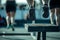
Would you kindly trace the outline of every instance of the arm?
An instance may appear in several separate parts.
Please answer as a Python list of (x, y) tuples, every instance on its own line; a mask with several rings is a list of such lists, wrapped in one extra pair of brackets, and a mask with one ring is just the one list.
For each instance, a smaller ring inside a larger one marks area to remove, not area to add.
[(48, 4), (50, 0), (42, 0), (43, 5), (44, 4)]

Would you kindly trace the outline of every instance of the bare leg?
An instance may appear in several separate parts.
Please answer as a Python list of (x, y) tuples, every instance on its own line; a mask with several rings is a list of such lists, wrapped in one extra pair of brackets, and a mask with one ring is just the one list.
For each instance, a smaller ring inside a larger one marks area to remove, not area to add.
[(49, 4), (49, 0), (42, 0), (42, 3), (45, 4)]
[(57, 26), (60, 25), (60, 8), (56, 8), (56, 24)]
[(8, 12), (6, 17), (7, 27), (8, 29), (9, 27), (10, 21), (9, 17), (10, 19), (10, 13)]
[(15, 14), (15, 12), (11, 12), (11, 24), (14, 24)]
[(14, 25), (13, 27), (14, 23), (15, 12), (11, 12), (11, 25), (13, 32), (14, 30)]
[(54, 19), (55, 9), (51, 9), (50, 16), (51, 25), (52, 24), (54, 24)]

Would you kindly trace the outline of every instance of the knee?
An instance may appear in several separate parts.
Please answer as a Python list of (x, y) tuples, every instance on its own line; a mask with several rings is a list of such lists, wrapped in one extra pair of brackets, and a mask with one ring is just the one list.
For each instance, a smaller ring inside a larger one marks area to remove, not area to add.
[(6, 16), (7, 21), (9, 17), (10, 16)]
[(50, 12), (50, 17), (54, 17), (54, 13)]

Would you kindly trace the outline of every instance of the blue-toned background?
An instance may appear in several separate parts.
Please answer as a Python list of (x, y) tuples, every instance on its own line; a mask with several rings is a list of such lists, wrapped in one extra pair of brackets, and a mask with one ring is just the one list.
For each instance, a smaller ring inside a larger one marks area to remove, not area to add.
[[(36, 7), (35, 15), (36, 13), (36, 19), (46, 19), (44, 20), (49, 19), (49, 17), (47, 18), (43, 18), (43, 15), (42, 17), (43, 13), (42, 5), (41, 1), (37, 0), (35, 0), (36, 2), (35, 6), (36, 4), (35, 9)], [(19, 10), (18, 6), (17, 8), (15, 18), (16, 19), (24, 19), (25, 14), (28, 13), (28, 10)], [(4, 8), (4, 10), (0, 10), (0, 12), (1, 16), (2, 16), (6, 17), (6, 12), (4, 3), (5, 5), (6, 1), (7, 0), (1, 0), (1, 4)], [(21, 0), (23, 1), (16, 0), (16, 3), (19, 5), (23, 4), (27, 4), (27, 1), (25, 0)], [(25, 8), (28, 9), (28, 7)]]

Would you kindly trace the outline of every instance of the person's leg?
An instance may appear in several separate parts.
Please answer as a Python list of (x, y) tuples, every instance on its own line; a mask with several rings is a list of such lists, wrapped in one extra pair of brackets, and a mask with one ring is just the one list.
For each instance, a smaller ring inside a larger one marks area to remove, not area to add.
[[(31, 21), (32, 20), (32, 23), (35, 23), (35, 20), (33, 18), (35, 15), (35, 9), (30, 9), (33, 8), (34, 8), (34, 0), (27, 0), (28, 3), (30, 7), (29, 13)], [(32, 13), (34, 14), (31, 14)], [(32, 19), (31, 19), (31, 18), (32, 18)]]
[(11, 15), (10, 14), (11, 7), (10, 3), (12, 2), (6, 1), (6, 10), (7, 18), (6, 16), (7, 28), (11, 27), (10, 26), (10, 19)]
[(6, 20), (7, 24), (7, 28), (9, 28), (10, 21), (9, 17), (10, 19), (10, 12), (7, 12)]
[(13, 12), (9, 12), (11, 13), (11, 19), (10, 17), (11, 21), (11, 27), (14, 32), (14, 24), (15, 12), (11, 11)]
[(15, 12), (11, 12), (11, 24), (14, 24), (15, 14)]
[(58, 8), (54, 9), (56, 10), (56, 24), (57, 26), (60, 25), (60, 8)]
[(49, 0), (42, 0), (43, 5), (44, 4), (48, 4), (49, 2)]
[(50, 18), (51, 24), (54, 24), (54, 21), (55, 9), (51, 9), (50, 12)]

